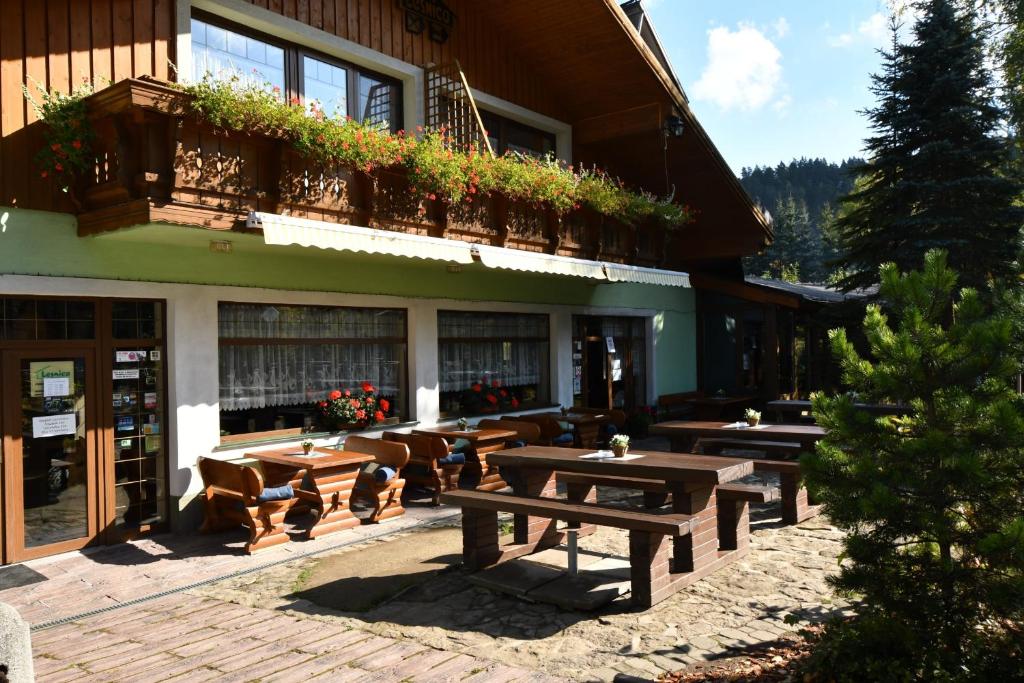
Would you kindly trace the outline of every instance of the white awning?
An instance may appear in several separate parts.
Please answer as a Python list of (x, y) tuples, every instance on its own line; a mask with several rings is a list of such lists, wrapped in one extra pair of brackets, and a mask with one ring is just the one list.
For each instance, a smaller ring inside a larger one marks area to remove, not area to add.
[(482, 245), (475, 245), (474, 249), (478, 255), (480, 260), (486, 267), (558, 275), (564, 275), (603, 280), (607, 280), (602, 263), (542, 253)]
[(265, 243), (269, 245), (296, 245), (346, 251), (391, 255), (468, 264), (473, 262), (471, 247), (469, 243), (432, 237), (380, 230), (357, 226), (343, 225), (260, 212), (251, 212), (246, 227), (262, 228)]
[(615, 282), (624, 282), (683, 287), (691, 287), (688, 273), (620, 264), (604, 263), (604, 267), (608, 280)]

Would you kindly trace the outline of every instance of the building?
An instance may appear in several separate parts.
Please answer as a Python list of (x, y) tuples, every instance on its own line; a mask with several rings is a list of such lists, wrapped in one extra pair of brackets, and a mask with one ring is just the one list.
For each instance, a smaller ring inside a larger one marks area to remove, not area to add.
[[(165, 529), (193, 529), (199, 520), (197, 457), (234, 458), (262, 445), (339, 438), (319, 430), (314, 405), (333, 389), (354, 389), (368, 380), (388, 399), (392, 423), (431, 423), (473, 412), (472, 384), (497, 380), (516, 400), (515, 413), (556, 404), (636, 407), (699, 386), (696, 299), (687, 274), (740, 278), (739, 257), (764, 247), (771, 229), (743, 191), (692, 113), (658, 46), (612, 0), (484, 2), (464, 0), (137, 0), (12, 2), (5, 3), (0, 45), (0, 425), (3, 437), (3, 563), (8, 563)], [(384, 171), (370, 176), (309, 163), (272, 134), (222, 131), (175, 109), (182, 96), (165, 82), (192, 79), (226, 66), (258, 75), (298, 99), (316, 98), (353, 117), (409, 131), (444, 119), (456, 91), (470, 91), (496, 151), (556, 154), (564, 163), (600, 166), (632, 186), (685, 201), (696, 210), (696, 222), (675, 233), (551, 213), (500, 201), (480, 215), (461, 216), (408, 194), (401, 175)], [(93, 155), (67, 194), (32, 163), (48, 138), (21, 86), (65, 92), (85, 80), (100, 90), (87, 100)]]

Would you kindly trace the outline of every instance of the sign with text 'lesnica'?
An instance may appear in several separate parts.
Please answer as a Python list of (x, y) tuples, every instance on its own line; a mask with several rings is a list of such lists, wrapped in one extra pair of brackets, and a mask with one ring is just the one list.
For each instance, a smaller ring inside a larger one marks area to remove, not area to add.
[(421, 34), (426, 29), (431, 40), (440, 43), (446, 42), (455, 25), (455, 14), (440, 0), (398, 0), (398, 4), (405, 11), (405, 22), (406, 30), (415, 34)]

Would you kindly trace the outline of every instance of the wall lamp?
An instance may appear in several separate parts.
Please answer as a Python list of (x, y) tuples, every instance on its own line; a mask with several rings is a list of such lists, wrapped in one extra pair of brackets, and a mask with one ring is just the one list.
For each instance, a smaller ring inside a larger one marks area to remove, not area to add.
[(680, 116), (672, 115), (666, 118), (663, 129), (666, 137), (672, 137), (677, 138), (682, 137), (685, 131), (685, 125), (683, 120)]

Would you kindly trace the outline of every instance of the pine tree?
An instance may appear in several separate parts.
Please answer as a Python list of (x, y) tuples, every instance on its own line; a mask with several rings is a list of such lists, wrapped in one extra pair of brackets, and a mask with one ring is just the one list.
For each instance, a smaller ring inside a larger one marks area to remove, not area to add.
[(1014, 203), (1021, 186), (1004, 174), (1009, 146), (997, 133), (1002, 114), (993, 101), (991, 78), (984, 65), (984, 38), (976, 32), (973, 13), (955, 11), (950, 0), (924, 0), (917, 5), (924, 12), (914, 28), (914, 41), (899, 45), (894, 24), (892, 48), (883, 55), (882, 72), (874, 77), (873, 90), (879, 102), (868, 114), (873, 134), (865, 143), (871, 160), (859, 169), (864, 185), (844, 199), (849, 206), (837, 223), (844, 253), (839, 263), (848, 273), (839, 284), (847, 290), (878, 284), (878, 266), (893, 259), (903, 271), (920, 267), (924, 254), (931, 248), (944, 248), (966, 284), (982, 286), (988, 278), (1009, 278), (1024, 215)]
[(773, 212), (774, 234), (773, 242), (762, 252), (748, 259), (746, 266), (747, 272), (760, 276), (782, 279), (813, 281), (821, 276), (822, 266), (822, 252), (820, 236), (812, 227), (810, 216), (805, 202), (790, 196), (784, 199), (778, 199)]
[[(1024, 671), (1021, 620), (1024, 616), (1024, 400), (1012, 387), (1019, 366), (1012, 313), (996, 311), (972, 288), (955, 291), (957, 278), (941, 249), (927, 253), (923, 271), (902, 275), (893, 263), (881, 269), (881, 297), (890, 310), (870, 304), (863, 325), (872, 358), (861, 357), (841, 329), (830, 333), (833, 350), (855, 395), (814, 396), (814, 415), (828, 433), (815, 452), (800, 458), (810, 492), (822, 502), (831, 521), (846, 532), (844, 564), (832, 583), (840, 590), (863, 598), (855, 621), (830, 626), (811, 666), (839, 680), (1020, 680), (1005, 673)], [(854, 400), (906, 405), (911, 410), (903, 417), (876, 417), (854, 408)]]

